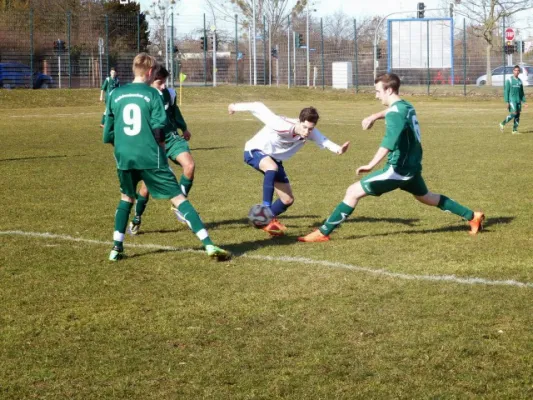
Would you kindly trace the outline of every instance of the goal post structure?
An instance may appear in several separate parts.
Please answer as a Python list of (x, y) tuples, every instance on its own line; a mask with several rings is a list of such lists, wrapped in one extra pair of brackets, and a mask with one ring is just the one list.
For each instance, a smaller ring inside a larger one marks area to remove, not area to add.
[(455, 81), (454, 76), (454, 23), (453, 18), (410, 18), (406, 19), (389, 19), (387, 33), (387, 73), (401, 70), (407, 73), (411, 70), (420, 77), (423, 70), (427, 70), (428, 85), (430, 80), (430, 70), (439, 70), (441, 83), (445, 83), (442, 76), (442, 70), (449, 70), (449, 82), (453, 85)]

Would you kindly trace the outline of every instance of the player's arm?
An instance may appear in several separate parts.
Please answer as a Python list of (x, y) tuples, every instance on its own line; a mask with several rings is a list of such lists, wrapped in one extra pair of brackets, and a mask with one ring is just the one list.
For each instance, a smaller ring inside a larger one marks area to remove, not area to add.
[(106, 105), (106, 115), (104, 128), (103, 133), (103, 143), (109, 143), (114, 145), (115, 132), (114, 131), (114, 114), (112, 110), (112, 102), (108, 101)]
[(188, 130), (187, 125), (179, 107), (177, 104), (177, 98), (174, 98), (174, 102), (172, 106), (172, 112), (173, 118), (176, 123), (177, 128), (181, 130), (183, 133), (183, 138), (188, 141), (191, 137), (191, 133)]
[(376, 165), (377, 165), (389, 154), (390, 150), (384, 147), (379, 147), (379, 148), (372, 160), (366, 165), (359, 167), (356, 171), (357, 175), (360, 175), (362, 173), (371, 171)]
[(504, 91), (504, 102), (507, 103), (507, 107), (509, 107), (509, 103), (510, 101), (509, 97), (510, 87), (511, 86), (510, 81), (508, 78), (505, 82)]
[(230, 115), (240, 111), (250, 111), (253, 115), (267, 126), (272, 129), (279, 132), (286, 132), (292, 129), (293, 125), (289, 122), (275, 114), (262, 103), (260, 102), (252, 102), (248, 103), (233, 103), (228, 106), (228, 111)]
[(151, 112), (150, 125), (154, 133), (154, 137), (160, 146), (165, 147), (165, 136), (163, 130), (167, 122), (167, 118), (162, 97), (157, 91), (152, 99), (151, 104), (152, 105)]
[(405, 125), (405, 118), (396, 111), (389, 109), (387, 112), (385, 117), (386, 121), (386, 133), (374, 157), (369, 163), (358, 168), (356, 172), (358, 175), (362, 173), (371, 171), (378, 164), (392, 151), (397, 147), (399, 139)]
[(315, 127), (309, 136), (309, 140), (310, 140), (317, 144), (317, 146), (323, 149), (327, 149), (334, 153), (341, 155), (345, 153), (350, 145), (349, 141), (340, 146), (327, 138), (317, 129)]
[(372, 128), (374, 122), (380, 119), (384, 119), (388, 110), (388, 109), (379, 112), (371, 115), (363, 119), (361, 125), (362, 123), (362, 129), (365, 130)]
[(108, 82), (107, 78), (105, 79), (101, 87), (100, 100), (100, 101), (104, 101), (103, 100), (105, 94), (106, 89), (107, 91)]

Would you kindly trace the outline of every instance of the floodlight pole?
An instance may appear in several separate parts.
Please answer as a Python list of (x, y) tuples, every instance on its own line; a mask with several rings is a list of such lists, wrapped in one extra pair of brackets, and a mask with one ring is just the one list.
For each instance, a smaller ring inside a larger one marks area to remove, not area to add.
[[(373, 68), (373, 73), (374, 81), (377, 77), (377, 51), (376, 53), (377, 45), (377, 36), (380, 28), (382, 24), (386, 19), (392, 15), (408, 13), (414, 12), (418, 12), (418, 10), (414, 10), (416, 11), (400, 11), (391, 13), (382, 18), (378, 24), (376, 28), (374, 37), (373, 54), (373, 59), (374, 63)], [(424, 11), (440, 11), (445, 10), (447, 9), (440, 8), (436, 8), (434, 9), (424, 9)], [(429, 31), (428, 34), (429, 36)]]

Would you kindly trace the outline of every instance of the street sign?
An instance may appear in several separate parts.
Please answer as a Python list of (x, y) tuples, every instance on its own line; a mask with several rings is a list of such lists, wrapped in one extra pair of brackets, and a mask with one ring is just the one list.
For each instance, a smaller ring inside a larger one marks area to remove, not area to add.
[(512, 28), (506, 28), (505, 33), (505, 37), (507, 41), (513, 41), (515, 38), (515, 30)]

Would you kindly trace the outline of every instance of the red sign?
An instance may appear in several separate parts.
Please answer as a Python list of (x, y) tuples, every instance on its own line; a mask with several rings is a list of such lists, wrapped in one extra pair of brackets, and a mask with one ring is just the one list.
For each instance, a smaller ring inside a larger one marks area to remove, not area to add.
[(507, 41), (511, 41), (514, 40), (515, 36), (515, 32), (513, 28), (506, 28), (505, 33), (505, 37)]

